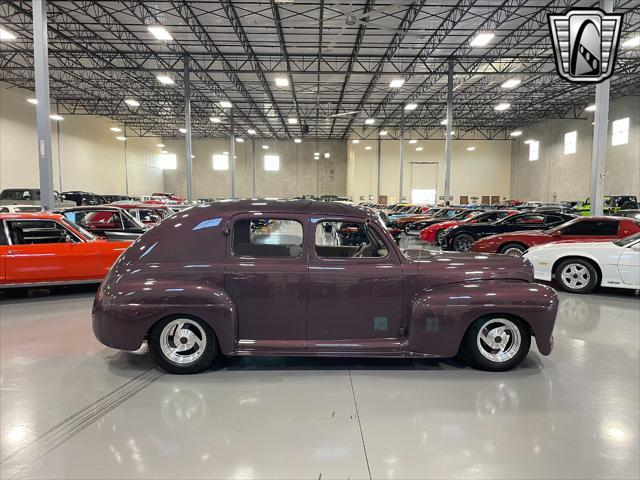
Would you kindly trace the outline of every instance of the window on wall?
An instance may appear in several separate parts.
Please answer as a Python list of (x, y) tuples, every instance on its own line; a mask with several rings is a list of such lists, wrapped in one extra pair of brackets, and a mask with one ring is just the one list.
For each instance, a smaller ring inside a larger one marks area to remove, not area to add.
[(159, 167), (162, 169), (176, 169), (177, 165), (176, 154), (160, 154), (159, 159)]
[(564, 154), (567, 155), (576, 153), (577, 143), (577, 131), (573, 131), (565, 134), (564, 143)]
[(280, 169), (280, 157), (277, 155), (265, 155), (264, 158), (264, 170), (267, 171), (279, 171)]
[(628, 143), (629, 131), (629, 117), (619, 119), (612, 122), (612, 146), (622, 145)]
[(417, 204), (436, 204), (436, 193), (435, 189), (411, 189), (411, 197), (412, 203)]
[(539, 141), (534, 141), (529, 142), (529, 161), (535, 161), (539, 159)]
[(228, 155), (222, 154), (214, 154), (212, 158), (213, 165), (212, 163), (212, 165), (214, 170), (228, 170), (229, 168), (229, 159)]

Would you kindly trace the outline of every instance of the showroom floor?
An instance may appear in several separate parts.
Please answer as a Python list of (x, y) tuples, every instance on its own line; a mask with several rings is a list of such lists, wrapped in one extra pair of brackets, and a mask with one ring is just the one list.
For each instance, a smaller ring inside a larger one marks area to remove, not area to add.
[(95, 288), (85, 288), (0, 295), (1, 433), (1, 478), (48, 478), (71, 479), (120, 478), (312, 479), (421, 478), (638, 478), (640, 450), (639, 400), (640, 298), (632, 292), (607, 291), (585, 296), (562, 294), (556, 333), (556, 348), (550, 357), (542, 357), (534, 348), (521, 368), (502, 374), (475, 371), (450, 361), (239, 358), (226, 361), (220, 369), (194, 376), (172, 376), (155, 369), (149, 355), (118, 352), (101, 346), (91, 335), (90, 312)]

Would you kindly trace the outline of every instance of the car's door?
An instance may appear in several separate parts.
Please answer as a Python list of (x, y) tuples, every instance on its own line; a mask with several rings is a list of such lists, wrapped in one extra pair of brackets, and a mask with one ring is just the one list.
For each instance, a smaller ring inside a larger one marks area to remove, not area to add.
[(237, 308), (239, 328), (238, 337), (241, 342), (256, 346), (275, 347), (282, 340), (289, 341), (288, 346), (304, 346), (306, 338), (308, 276), (307, 252), (304, 241), (305, 223), (295, 216), (287, 215), (276, 215), (266, 216), (241, 214), (231, 218), (229, 222), (229, 235), (224, 278), (225, 289), (232, 298)]
[[(398, 338), (402, 320), (403, 268), (389, 237), (385, 235), (378, 224), (357, 219), (332, 217), (311, 217), (309, 247), (309, 291), (307, 337), (309, 346), (329, 346), (326, 341), (349, 340), (368, 340)], [(352, 232), (348, 237), (341, 233), (343, 225), (348, 225), (350, 230), (356, 227), (360, 229), (359, 235)], [(357, 246), (351, 241), (355, 238), (363, 239)]]
[(25, 219), (6, 221), (11, 244), (8, 248), (5, 263), (6, 283), (33, 283), (96, 279), (97, 259), (95, 249), (91, 242), (83, 241), (61, 224), (53, 220)]
[(507, 218), (504, 222), (500, 223), (499, 232), (511, 232), (523, 230), (538, 230), (543, 229), (547, 226), (545, 222), (545, 215), (538, 213), (529, 213), (525, 214), (519, 215), (514, 218)]
[(618, 270), (623, 284), (635, 287), (636, 288), (640, 288), (640, 239), (633, 244), (626, 246), (623, 250), (618, 260)]
[(0, 220), (0, 284), (5, 283), (5, 264), (7, 252), (9, 245), (8, 237), (6, 233), (6, 228), (3, 220)]

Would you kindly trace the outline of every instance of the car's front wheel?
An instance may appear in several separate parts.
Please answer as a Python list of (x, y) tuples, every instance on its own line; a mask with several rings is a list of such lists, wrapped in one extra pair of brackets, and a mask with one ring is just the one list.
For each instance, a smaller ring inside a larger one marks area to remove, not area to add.
[(194, 317), (186, 316), (174, 316), (158, 322), (149, 333), (148, 340), (149, 349), (156, 358), (157, 362), (168, 372), (178, 374), (188, 374), (197, 373), (208, 369), (212, 366), (218, 355), (218, 344), (216, 336), (207, 323)]
[(435, 240), (438, 245), (442, 245), (444, 241), (445, 232), (444, 229), (441, 229), (436, 233)]
[(500, 248), (499, 252), (506, 255), (519, 257), (522, 256), (526, 249), (523, 245), (516, 243), (509, 243)]
[(483, 370), (492, 371), (507, 371), (521, 363), (528, 353), (531, 345), (531, 335), (528, 327), (521, 319), (499, 315), (488, 317), (483, 317), (475, 321), (468, 329), (463, 342), (463, 356), (472, 367)]
[(454, 250), (461, 252), (468, 252), (471, 250), (471, 246), (475, 240), (474, 237), (468, 234), (463, 233), (455, 236), (452, 243)]
[(574, 293), (588, 293), (594, 289), (598, 282), (598, 273), (592, 264), (586, 260), (578, 259), (571, 259), (563, 261), (559, 264), (555, 271), (555, 278), (560, 287), (569, 292)]

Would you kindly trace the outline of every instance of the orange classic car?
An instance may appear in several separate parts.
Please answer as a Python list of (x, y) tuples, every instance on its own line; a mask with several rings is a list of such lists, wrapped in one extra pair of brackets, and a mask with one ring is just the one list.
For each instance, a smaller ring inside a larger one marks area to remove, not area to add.
[(128, 248), (130, 241), (111, 242), (99, 239), (61, 215), (43, 212), (34, 213), (0, 214), (0, 288), (36, 286), (41, 285), (59, 285), (81, 283), (99, 283), (122, 252)]

